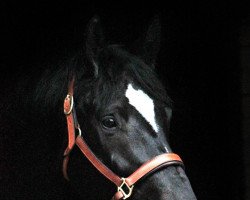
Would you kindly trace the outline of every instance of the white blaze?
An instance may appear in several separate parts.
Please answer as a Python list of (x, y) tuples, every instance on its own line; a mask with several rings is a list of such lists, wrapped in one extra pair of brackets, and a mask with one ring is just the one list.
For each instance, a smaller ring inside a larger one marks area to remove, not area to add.
[(156, 132), (158, 132), (159, 127), (158, 126), (155, 119), (154, 103), (152, 99), (146, 94), (141, 90), (137, 90), (133, 88), (132, 84), (128, 84), (128, 88), (127, 88), (125, 96), (128, 98), (130, 104), (135, 107), (138, 112), (146, 119), (155, 131)]

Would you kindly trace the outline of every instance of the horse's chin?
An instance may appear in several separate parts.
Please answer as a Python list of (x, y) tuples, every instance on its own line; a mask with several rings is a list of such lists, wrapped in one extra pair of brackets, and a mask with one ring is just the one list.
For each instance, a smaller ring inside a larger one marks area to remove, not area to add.
[(157, 200), (196, 200), (196, 198), (189, 181), (184, 171), (181, 167), (170, 166), (170, 167), (164, 169), (155, 173), (144, 179), (137, 185), (134, 187), (136, 188), (133, 195), (131, 199), (136, 200)]

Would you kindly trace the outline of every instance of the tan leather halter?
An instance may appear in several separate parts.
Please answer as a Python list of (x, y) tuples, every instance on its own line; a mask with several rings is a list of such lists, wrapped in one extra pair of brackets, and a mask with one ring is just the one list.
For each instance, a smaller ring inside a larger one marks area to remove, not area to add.
[[(135, 183), (148, 174), (161, 168), (164, 167), (175, 164), (176, 165), (183, 165), (181, 158), (177, 154), (171, 153), (165, 153), (155, 157), (152, 159), (146, 162), (127, 178), (120, 177), (113, 172), (97, 158), (88, 146), (84, 139), (81, 135), (81, 131), (80, 126), (78, 123), (75, 109), (74, 104), (73, 96), (74, 80), (69, 83), (68, 93), (64, 101), (64, 112), (66, 116), (67, 121), (68, 133), (68, 145), (64, 153), (63, 168), (63, 174), (66, 179), (69, 180), (67, 173), (67, 166), (69, 159), (69, 155), (75, 144), (77, 145), (84, 155), (92, 164), (98, 171), (117, 186), (117, 193), (113, 196), (112, 200), (126, 199), (130, 197), (132, 193)], [(76, 138), (75, 130), (78, 130), (78, 135)]]

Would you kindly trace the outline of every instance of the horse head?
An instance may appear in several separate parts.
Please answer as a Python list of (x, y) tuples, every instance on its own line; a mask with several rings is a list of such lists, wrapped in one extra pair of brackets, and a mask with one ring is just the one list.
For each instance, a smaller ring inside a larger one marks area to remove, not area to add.
[[(82, 136), (86, 141), (88, 145), (98, 159), (116, 174), (126, 177), (131, 174), (146, 162), (159, 155), (168, 153), (172, 153), (168, 139), (172, 109), (172, 101), (168, 96), (154, 69), (156, 59), (160, 44), (160, 25), (158, 17), (153, 20), (146, 33), (143, 44), (132, 49), (121, 46), (106, 43), (102, 30), (99, 19), (95, 16), (89, 23), (87, 28), (85, 52), (85, 65), (81, 71), (91, 71), (91, 78), (85, 78), (77, 74), (77, 72), (73, 75), (75, 78), (74, 86), (75, 112), (77, 116), (78, 122), (81, 127)], [(163, 200), (192, 200), (196, 199), (188, 179), (182, 166), (178, 165), (169, 165), (149, 174), (135, 184), (132, 195), (128, 198), (135, 200), (142, 199), (154, 200), (156, 199)], [(78, 164), (71, 164), (68, 170), (70, 175), (70, 179), (78, 181), (78, 189), (84, 193), (91, 194), (84, 198), (102, 199), (106, 198), (111, 197), (113, 190), (110, 183), (94, 169), (90, 172), (92, 165), (85, 164), (89, 162), (78, 152), (78, 156), (73, 157), (73, 163), (82, 162), (78, 160), (83, 158), (82, 165), (79, 170)], [(77, 172), (73, 170), (74, 166), (78, 166), (77, 171), (83, 175), (77, 175)], [(79, 180), (86, 183), (84, 187), (79, 184)], [(86, 190), (87, 184), (90, 189)], [(79, 72), (79, 74), (84, 74), (84, 72)], [(103, 188), (108, 188), (103, 192)]]

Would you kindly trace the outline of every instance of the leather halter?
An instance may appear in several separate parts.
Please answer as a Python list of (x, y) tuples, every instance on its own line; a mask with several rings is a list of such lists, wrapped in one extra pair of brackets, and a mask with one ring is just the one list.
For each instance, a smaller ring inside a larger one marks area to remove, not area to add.
[[(80, 126), (78, 123), (75, 109), (73, 97), (74, 79), (69, 82), (68, 93), (64, 101), (64, 112), (66, 116), (67, 121), (68, 133), (68, 145), (64, 153), (63, 168), (63, 174), (66, 179), (69, 180), (67, 172), (67, 167), (69, 159), (70, 152), (71, 152), (75, 144), (77, 145), (84, 155), (101, 174), (103, 175), (117, 186), (117, 191), (113, 197), (112, 200), (126, 199), (130, 197), (134, 188), (134, 184), (138, 181), (143, 177), (163, 167), (171, 165), (183, 165), (181, 158), (177, 154), (171, 153), (165, 153), (155, 157), (152, 159), (146, 162), (142, 165), (133, 173), (129, 177), (125, 178), (121, 177), (117, 175), (112, 171), (98, 159), (88, 146), (84, 139), (81, 135), (81, 131)], [(75, 130), (78, 130), (78, 136), (76, 137)]]

